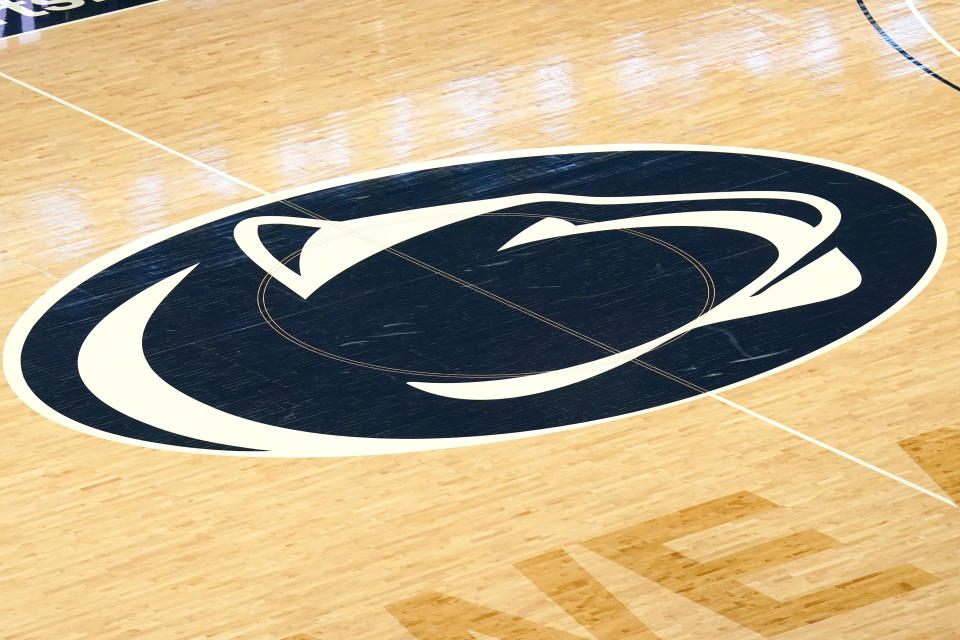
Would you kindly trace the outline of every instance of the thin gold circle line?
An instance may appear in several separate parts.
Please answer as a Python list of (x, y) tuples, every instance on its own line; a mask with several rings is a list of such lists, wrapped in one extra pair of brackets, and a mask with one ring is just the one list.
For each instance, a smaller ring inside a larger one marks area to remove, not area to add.
[[(356, 360), (320, 349), (296, 337), (281, 326), (272, 316), (266, 306), (265, 299), (266, 288), (273, 279), (272, 274), (267, 274), (261, 281), (257, 294), (258, 310), (268, 325), (284, 338), (313, 353), (348, 364), (387, 372), (414, 375), (457, 378), (469, 377), (486, 378), (499, 378), (510, 377), (515, 374), (447, 374), (389, 367)], [(300, 253), (300, 249), (281, 261), (285, 265)], [(540, 372), (531, 372), (523, 375), (527, 375)]]
[[(460, 285), (475, 291), (507, 306), (547, 324), (590, 343), (611, 353), (619, 353), (620, 351), (614, 348), (553, 320), (511, 301), (449, 273), (443, 271), (407, 254), (394, 250), (389, 251), (419, 266), (453, 281)], [(493, 374), (501, 377), (508, 376), (523, 375), (515, 373), (508, 374)], [(485, 377), (492, 374), (473, 374)], [(467, 377), (467, 373), (462, 376)]]
[[(612, 347), (539, 314), (479, 287), (421, 261), (409, 255), (392, 248), (386, 248), (385, 250), (394, 255), (453, 281), (465, 287), (487, 296), (509, 307), (526, 314), (547, 324), (590, 343), (611, 353), (619, 353), (620, 351)], [(466, 377), (481, 376), (508, 377), (522, 374), (441, 374), (426, 372), (422, 372), (418, 375), (431, 375), (441, 377)], [(696, 386), (673, 375), (658, 369), (649, 364), (639, 360), (634, 361), (649, 369), (654, 370), (669, 378), (680, 382), (692, 388)], [(284, 201), (287, 204), (317, 219), (326, 220), (323, 217), (298, 205)], [(314, 347), (309, 350), (317, 353), (325, 354), (327, 353)], [(371, 365), (368, 363), (364, 363), (360, 366), (366, 366), (379, 369), (380, 365)], [(333, 354), (328, 354), (332, 357), (339, 360), (343, 357)], [(693, 257), (687, 254), (694, 263), (699, 264)], [(531, 217), (538, 217), (528, 214), (519, 214)], [(699, 266), (706, 272), (705, 268), (700, 265)], [(713, 283), (712, 277), (710, 277), (710, 283)], [(303, 342), (297, 339), (298, 344)], [(675, 340), (683, 335), (673, 338)], [(644, 236), (647, 234), (636, 234)], [(671, 247), (673, 246), (661, 241)], [(263, 302), (265, 309), (265, 298)]]
[[(700, 317), (714, 306), (716, 295), (716, 286), (711, 274), (693, 255), (678, 247), (666, 241), (651, 235), (632, 229), (620, 229), (616, 231), (638, 236), (658, 244), (680, 255), (690, 263), (698, 272), (704, 281), (707, 292), (707, 298), (701, 310), (696, 317)], [(512, 216), (538, 218), (545, 217), (537, 214), (491, 212), (489, 216)], [(561, 216), (550, 216), (556, 218), (574, 222), (589, 223), (593, 221), (573, 217)], [(671, 338), (656, 348), (660, 348), (680, 339), (689, 333), (692, 329)], [(637, 362), (653, 369), (657, 368), (637, 360)], [(657, 371), (670, 378), (672, 374), (657, 370)]]
[[(285, 338), (309, 351), (344, 363), (382, 371), (436, 377), (445, 377), (461, 379), (468, 378), (500, 379), (520, 375), (531, 375), (531, 373), (512, 374), (446, 374), (431, 372), (423, 372), (382, 366), (355, 360), (324, 351), (301, 340), (284, 329), (271, 315), (265, 304), (265, 289), (274, 278), (268, 273), (261, 281), (258, 291), (258, 308), (262, 316), (272, 328)], [(645, 368), (702, 393), (707, 390), (639, 359), (635, 359), (631, 361)], [(284, 265), (299, 254), (299, 250), (282, 260)], [(604, 345), (605, 349), (614, 353), (620, 353), (613, 348)]]
[[(699, 312), (698, 317), (713, 307), (715, 299), (715, 283), (709, 271), (693, 256), (679, 247), (654, 236), (632, 229), (618, 229), (617, 231), (640, 237), (660, 245), (681, 256), (695, 268), (704, 280), (707, 290), (707, 301), (703, 309)], [(535, 214), (502, 212), (493, 212), (485, 215), (492, 217), (504, 217), (508, 216), (538, 218), (543, 220), (544, 216)], [(567, 216), (549, 216), (555, 218), (573, 222), (588, 223), (593, 221)]]
[[(269, 326), (285, 338), (310, 351), (345, 363), (383, 371), (435, 377), (470, 378), (502, 378), (528, 375), (532, 373), (482, 374), (448, 374), (408, 370), (367, 363), (324, 351), (297, 338), (281, 327), (271, 315), (265, 301), (266, 288), (273, 279), (272, 274), (266, 274), (258, 290), (258, 308)], [(386, 251), (507, 306), (611, 353), (621, 353), (617, 349), (549, 318), (422, 261), (389, 246)], [(621, 230), (655, 242), (679, 254), (695, 268), (704, 280), (708, 291), (708, 299), (698, 317), (711, 307), (715, 296), (715, 286), (712, 277), (703, 265), (688, 253), (661, 239), (633, 230)], [(702, 388), (638, 359), (633, 359), (635, 363), (679, 383), (702, 392)], [(282, 202), (316, 219), (325, 220), (322, 216), (287, 201)], [(298, 250), (283, 260), (284, 265), (298, 255)], [(543, 217), (530, 214), (495, 214), (500, 215), (519, 215), (527, 217)], [(574, 218), (569, 219), (580, 222), (590, 222)], [(680, 338), (685, 332), (664, 344)]]

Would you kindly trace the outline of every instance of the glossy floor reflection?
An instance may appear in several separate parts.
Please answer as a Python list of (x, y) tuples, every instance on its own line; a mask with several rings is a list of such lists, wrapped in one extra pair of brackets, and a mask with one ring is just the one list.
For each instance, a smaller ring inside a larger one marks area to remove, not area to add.
[[(936, 277), (907, 306), (872, 330), (814, 359), (720, 394), (627, 419), (537, 437), (474, 447), (383, 456), (323, 459), (222, 457), (154, 450), (73, 431), (32, 411), (14, 392), (8, 363), (1, 398), (0, 488), (0, 617), (7, 637), (284, 639), (301, 633), (314, 638), (469, 640), (473, 631), (497, 638), (778, 638), (782, 639), (954, 638), (960, 583), (956, 554), (955, 462), (958, 260), (951, 244)], [(807, 4), (772, 0), (737, 2), (581, 3), (317, 1), (167, 0), (0, 39), (0, 101), (5, 107), (0, 205), (6, 225), (0, 256), (4, 336), (37, 298), (82, 267), (151, 233), (271, 194), (363, 172), (469, 154), (571, 145), (667, 143), (734, 146), (814, 156), (878, 174), (922, 196), (942, 216), (948, 236), (960, 221), (955, 153), (960, 137), (960, 68), (960, 13), (949, 1), (899, 0)], [(284, 330), (305, 343), (366, 364), (408, 370), (424, 365), (479, 366), (431, 373), (530, 373), (583, 361), (579, 348), (530, 339), (521, 320), (504, 319), (508, 342), (478, 320), (465, 335), (482, 349), (458, 351), (454, 320), (494, 314), (492, 297), (411, 320), (404, 299), (424, 304), (439, 290), (465, 294), (464, 285), (386, 254), (377, 279), (342, 273), (335, 307), (313, 298), (320, 325), (277, 285), (261, 292), (262, 268), (248, 283), (219, 272), (265, 327), (258, 305), (266, 301)], [(616, 272), (623, 243), (577, 240), (602, 260), (589, 266), (607, 296), (550, 300), (545, 292), (572, 279), (566, 265), (507, 278), (489, 255), (529, 223), (517, 218), (397, 249), (427, 265), (585, 335), (576, 318), (601, 316), (598, 341), (623, 350), (632, 334), (613, 311), (650, 320), (702, 309), (702, 297), (724, 299), (718, 242), (705, 236), (689, 247), (674, 229), (632, 263)], [(227, 309), (175, 350), (165, 341), (210, 310), (192, 299), (181, 318), (161, 318), (143, 346), (182, 389), (235, 403), (248, 419), (276, 418), (302, 428), (314, 380), (286, 359), (261, 368), (230, 340), (253, 325)], [(847, 181), (829, 187), (865, 208), (879, 231), (903, 238), (898, 250), (913, 258), (919, 251), (892, 221), (902, 210), (859, 200)], [(697, 508), (748, 494), (768, 508), (698, 528)], [(673, 553), (721, 576), (688, 592), (659, 573)], [(652, 521), (659, 523), (630, 561), (590, 542)], [(300, 277), (303, 234), (274, 229), (257, 236), (278, 260), (290, 259)], [(770, 610), (813, 593), (821, 617), (769, 626)], [(69, 351), (62, 336), (94, 322), (78, 305), (48, 330), (49, 355)], [(559, 390), (550, 405), (497, 416), (506, 430), (564, 411), (563, 401), (578, 394)], [(71, 2), (5, 3), (5, 36), (25, 10), (55, 13)], [(369, 194), (357, 192), (318, 216), (342, 221), (360, 213)], [(107, 306), (147, 280), (118, 277), (116, 287), (83, 293)], [(41, 364), (51, 393), (73, 393), (86, 382)], [(422, 332), (362, 342), (393, 321), (422, 323)], [(828, 314), (796, 325), (793, 335), (806, 338), (834, 326)], [(748, 276), (757, 247), (744, 244), (728, 272)], [(690, 278), (628, 293), (659, 269)], [(613, 384), (597, 403), (623, 401), (646, 385)], [(337, 427), (385, 407), (366, 395)], [(891, 251), (869, 255), (896, 275), (907, 259)], [(749, 615), (723, 599), (732, 588), (756, 599)], [(399, 402), (374, 427), (419, 410)], [(414, 209), (420, 200), (400, 189), (395, 210)], [(346, 373), (331, 394), (356, 400)], [(156, 281), (168, 276), (166, 257), (148, 264)], [(877, 277), (862, 293), (884, 293), (894, 284)], [(381, 283), (393, 279), (415, 288), (407, 297)], [(650, 363), (673, 376), (687, 375), (666, 361)], [(438, 197), (456, 198), (458, 187), (436, 186)], [(282, 378), (291, 397), (265, 391)], [(346, 333), (329, 329), (338, 319), (353, 318)], [(215, 362), (227, 363), (216, 380), (206, 375)], [(557, 219), (572, 212), (519, 211)], [(120, 8), (120, 3), (87, 1), (84, 7)], [(744, 358), (768, 354), (740, 343)], [(700, 265), (717, 282), (705, 292)], [(535, 246), (534, 258), (553, 255), (546, 244)], [(707, 167), (688, 182), (716, 178)], [(450, 416), (442, 426), (455, 433), (461, 424)], [(553, 574), (572, 575), (569, 590)], [(271, 328), (278, 345), (293, 344)]]

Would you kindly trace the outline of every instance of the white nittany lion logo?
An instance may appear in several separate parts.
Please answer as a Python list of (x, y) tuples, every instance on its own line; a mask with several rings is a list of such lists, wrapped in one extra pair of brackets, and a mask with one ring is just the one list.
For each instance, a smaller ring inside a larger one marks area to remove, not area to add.
[(41, 299), (19, 322), (5, 347), (5, 367), (17, 393), (41, 412), (71, 427), (119, 440), (178, 450), (272, 456), (334, 456), (410, 451), (478, 443), (577, 426), (673, 403), (756, 377), (814, 354), (883, 319), (920, 290), (942, 259), (944, 226), (929, 204), (899, 185), (855, 168), (787, 154), (707, 147), (619, 146), (549, 150), (443, 162), (305, 189), (206, 216), (133, 243), (77, 272)]

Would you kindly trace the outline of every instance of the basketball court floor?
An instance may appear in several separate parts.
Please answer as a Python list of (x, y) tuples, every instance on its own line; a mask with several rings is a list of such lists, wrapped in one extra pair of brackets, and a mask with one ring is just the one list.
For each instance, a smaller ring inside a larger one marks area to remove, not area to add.
[(12, 640), (267, 640), (960, 639), (960, 318), (960, 253), (947, 239), (960, 225), (960, 6), (942, 0), (555, 2), (165, 0), (99, 3), (96, 18), (67, 20), (84, 2), (0, 2), (1, 218), (0, 279), (4, 382), (0, 390), (0, 637)]

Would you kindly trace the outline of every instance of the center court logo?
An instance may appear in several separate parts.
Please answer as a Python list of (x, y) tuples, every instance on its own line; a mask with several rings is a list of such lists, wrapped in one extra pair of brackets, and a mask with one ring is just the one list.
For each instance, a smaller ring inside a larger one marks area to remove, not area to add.
[(847, 165), (789, 154), (719, 147), (620, 145), (537, 150), (437, 162), (325, 183), (203, 216), (136, 241), (86, 266), (45, 294), (16, 324), (4, 348), (4, 368), (14, 390), (39, 413), (73, 428), (119, 441), (182, 451), (269, 456), (335, 456), (403, 452), (483, 443), (578, 426), (669, 405), (770, 373), (843, 342), (897, 311), (931, 279), (946, 249), (943, 222), (925, 200), (887, 179)]

